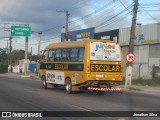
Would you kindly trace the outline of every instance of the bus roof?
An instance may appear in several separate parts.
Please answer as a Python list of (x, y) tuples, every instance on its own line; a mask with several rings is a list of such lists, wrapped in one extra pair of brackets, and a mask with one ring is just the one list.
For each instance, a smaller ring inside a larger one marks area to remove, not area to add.
[(107, 40), (103, 40), (89, 39), (90, 40), (76, 41), (69, 41), (57, 43), (52, 43), (48, 45), (45, 49), (60, 48), (70, 48), (74, 47), (75, 48), (80, 47), (84, 47), (85, 45), (85, 43), (90, 42), (109, 42), (116, 43), (113, 41)]

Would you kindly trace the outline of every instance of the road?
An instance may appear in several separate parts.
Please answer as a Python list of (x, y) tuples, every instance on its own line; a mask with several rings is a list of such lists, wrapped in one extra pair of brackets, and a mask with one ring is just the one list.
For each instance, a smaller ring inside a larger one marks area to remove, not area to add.
[[(160, 96), (156, 96), (152, 95), (132, 93), (128, 92), (120, 93), (114, 93), (110, 94), (106, 93), (102, 95), (95, 95), (89, 92), (84, 92), (76, 94), (66, 94), (65, 91), (66, 90), (54, 88), (56, 89), (48, 89), (46, 90), (42, 88), (42, 84), (41, 81), (35, 80), (26, 80), (22, 79), (10, 78), (0, 76), (0, 111), (160, 111), (160, 103), (159, 105)], [(61, 119), (66, 120), (72, 119), (68, 117), (60, 117), (56, 119), (63, 120)], [(119, 119), (120, 118), (111, 117), (107, 117), (107, 119)], [(95, 118), (89, 117), (85, 119), (88, 120), (92, 119), (96, 119), (95, 120), (99, 118)], [(135, 118), (124, 118), (127, 119), (131, 119), (136, 120), (139, 118), (133, 117)], [(72, 118), (73, 119), (80, 120), (83, 118), (78, 117), (76, 118)], [(101, 119), (107, 120), (106, 119), (106, 118), (102, 117)], [(149, 118), (145, 118), (146, 119), (151, 119), (151, 117), (147, 117)], [(157, 119), (159, 118), (155, 117), (153, 118), (159, 120)], [(51, 119), (53, 120), (53, 118), (48, 118), (46, 119)], [(145, 117), (139, 119), (143, 119), (145, 119), (143, 118)]]

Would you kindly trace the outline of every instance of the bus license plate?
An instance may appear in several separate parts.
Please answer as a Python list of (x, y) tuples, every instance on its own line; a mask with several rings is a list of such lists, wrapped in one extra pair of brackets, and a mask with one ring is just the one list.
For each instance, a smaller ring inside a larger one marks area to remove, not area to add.
[(97, 74), (96, 77), (103, 77), (105, 76), (101, 74)]

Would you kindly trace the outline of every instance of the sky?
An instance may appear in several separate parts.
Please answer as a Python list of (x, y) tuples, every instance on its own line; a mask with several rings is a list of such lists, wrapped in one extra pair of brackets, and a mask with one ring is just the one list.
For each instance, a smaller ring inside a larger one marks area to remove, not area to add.
[[(42, 32), (41, 49), (42, 51), (50, 42), (56, 42), (60, 40), (60, 35), (62, 27), (65, 26), (65, 12), (55, 12), (58, 10), (64, 10), (69, 12), (69, 31), (78, 30), (93, 27), (95, 27), (95, 32), (99, 32), (128, 27), (132, 26), (131, 25), (133, 5), (133, 0), (0, 0), (0, 48), (7, 48), (7, 41), (10, 34), (10, 27), (14, 25), (25, 24), (29, 24), (32, 29), (32, 34), (29, 38), (29, 53), (32, 47), (33, 54), (37, 54), (38, 46), (38, 32)], [(137, 23), (141, 23), (142, 25), (146, 24), (159, 23), (160, 21), (160, 0), (139, 0), (139, 5), (137, 19)], [(12, 42), (13, 50), (18, 49), (25, 49), (25, 37), (13, 37)]]

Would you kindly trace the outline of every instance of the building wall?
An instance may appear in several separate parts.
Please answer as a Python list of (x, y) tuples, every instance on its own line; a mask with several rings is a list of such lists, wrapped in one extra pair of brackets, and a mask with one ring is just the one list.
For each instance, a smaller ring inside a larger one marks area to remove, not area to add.
[[(160, 67), (160, 43), (155, 43), (157, 44), (140, 45), (135, 45), (134, 48), (134, 53), (136, 57), (136, 59), (133, 64), (133, 77), (136, 78), (140, 76), (140, 77), (147, 78), (151, 78), (151, 76), (153, 65), (158, 66), (156, 67)], [(126, 63), (127, 63), (126, 60), (126, 54), (128, 51), (128, 46), (121, 46), (122, 50), (124, 65), (123, 69), (124, 75), (125, 77)]]
[[(25, 66), (25, 59), (21, 59), (23, 60), (19, 60), (19, 70), (22, 72), (24, 72)], [(29, 67), (28, 66), (30, 62), (29, 58), (27, 61), (27, 72), (28, 70)]]
[(117, 42), (119, 42), (119, 29), (114, 30), (108, 31), (96, 33), (94, 35), (94, 39), (100, 39), (107, 40), (111, 40)]
[(154, 65), (160, 67), (160, 44), (152, 44), (151, 46), (150, 44), (149, 58), (149, 72), (153, 71), (152, 70), (152, 68)]
[(128, 45), (129, 44), (130, 32), (130, 28), (123, 28), (119, 30), (119, 43), (122, 45)]
[[(145, 25), (137, 26), (136, 29), (136, 33), (135, 44), (150, 44), (160, 42), (160, 23), (156, 23), (154, 24)], [(132, 28), (123, 28), (119, 30), (119, 43), (122, 45), (127, 45), (129, 44), (130, 34), (130, 29)], [(139, 41), (137, 38), (138, 38), (138, 35), (143, 35), (144, 39)]]

